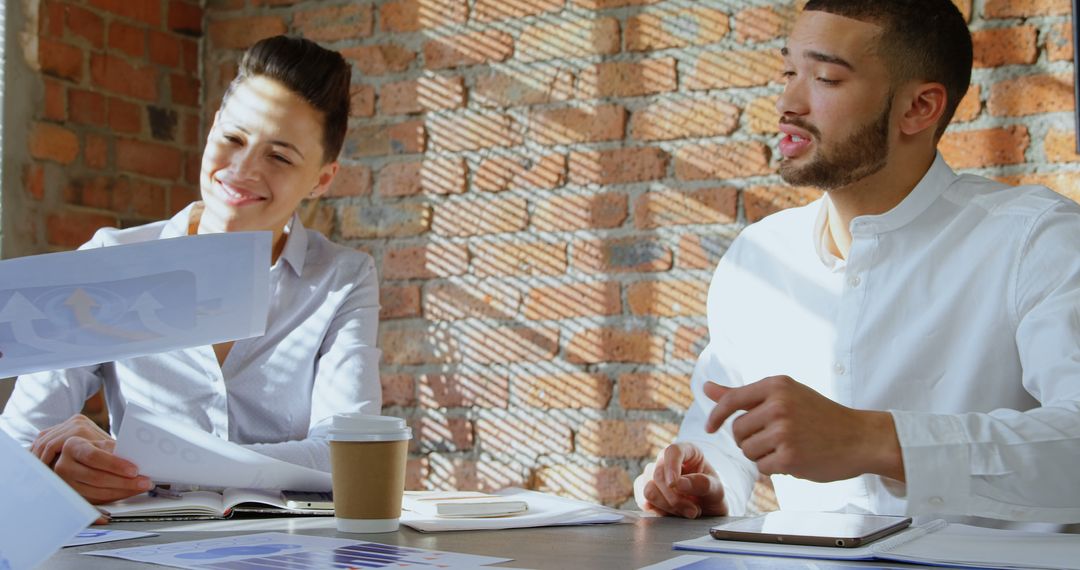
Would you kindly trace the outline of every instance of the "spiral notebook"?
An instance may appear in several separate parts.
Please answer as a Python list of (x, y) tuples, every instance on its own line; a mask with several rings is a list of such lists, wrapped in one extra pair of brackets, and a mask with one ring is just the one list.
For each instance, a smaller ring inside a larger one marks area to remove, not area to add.
[(877, 560), (952, 567), (1057, 570), (1080, 570), (1080, 535), (1002, 530), (947, 523), (941, 519), (921, 525), (911, 527), (892, 536), (862, 547), (848, 548), (789, 545), (718, 540), (708, 535), (698, 538), (674, 543), (674, 549), (741, 554), (750, 554), (782, 557), (836, 560)]

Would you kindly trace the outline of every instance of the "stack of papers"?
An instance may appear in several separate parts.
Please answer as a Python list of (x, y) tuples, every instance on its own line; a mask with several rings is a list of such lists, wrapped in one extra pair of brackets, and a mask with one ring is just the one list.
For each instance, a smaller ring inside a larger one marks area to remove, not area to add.
[(422, 532), (431, 532), (469, 530), (487, 530), (567, 525), (601, 524), (629, 522), (638, 518), (636, 514), (599, 505), (532, 491), (515, 488), (509, 488), (494, 494), (505, 499), (521, 500), (527, 503), (529, 509), (522, 514), (499, 517), (469, 518), (462, 517), (446, 518), (406, 511), (402, 511), (401, 524)]

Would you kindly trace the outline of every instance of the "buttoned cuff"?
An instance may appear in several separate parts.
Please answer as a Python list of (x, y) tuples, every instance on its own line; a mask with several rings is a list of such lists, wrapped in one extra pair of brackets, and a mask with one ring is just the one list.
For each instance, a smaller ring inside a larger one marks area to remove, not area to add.
[(966, 432), (958, 417), (951, 415), (891, 410), (903, 457), (907, 494), (907, 514), (912, 515), (967, 513), (971, 494), (970, 447)]

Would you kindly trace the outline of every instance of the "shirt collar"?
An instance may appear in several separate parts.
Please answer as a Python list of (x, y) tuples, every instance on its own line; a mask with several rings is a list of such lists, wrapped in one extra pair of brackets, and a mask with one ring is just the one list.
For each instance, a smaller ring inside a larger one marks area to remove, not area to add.
[(929, 169), (917, 185), (897, 206), (882, 214), (855, 217), (851, 222), (852, 235), (870, 233), (877, 234), (892, 231), (907, 225), (924, 213), (946, 190), (959, 177), (945, 162), (939, 152)]

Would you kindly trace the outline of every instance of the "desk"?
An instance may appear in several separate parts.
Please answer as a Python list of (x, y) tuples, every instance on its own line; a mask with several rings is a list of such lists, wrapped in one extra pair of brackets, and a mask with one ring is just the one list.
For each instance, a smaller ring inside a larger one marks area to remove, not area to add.
[[(669, 559), (682, 554), (704, 554), (671, 550), (672, 542), (704, 535), (709, 527), (724, 519), (687, 520), (671, 518), (645, 517), (632, 524), (616, 524), (489, 531), (467, 531), (423, 534), (405, 527), (394, 533), (364, 535), (337, 533), (330, 517), (141, 523), (117, 523), (106, 528), (160, 532), (156, 537), (63, 549), (41, 566), (41, 570), (118, 570), (151, 567), (119, 559), (87, 556), (80, 554), (88, 551), (130, 547), (146, 544), (176, 542), (220, 537), (225, 535), (275, 531), (344, 538), (472, 554), (511, 558), (515, 560), (497, 566), (540, 569), (635, 569)], [(733, 558), (754, 560), (753, 568), (805, 568), (803, 560), (728, 556)], [(827, 562), (829, 569), (847, 566), (866, 568), (915, 568), (908, 565), (881, 563), (868, 564)]]

